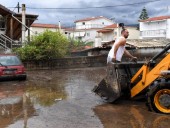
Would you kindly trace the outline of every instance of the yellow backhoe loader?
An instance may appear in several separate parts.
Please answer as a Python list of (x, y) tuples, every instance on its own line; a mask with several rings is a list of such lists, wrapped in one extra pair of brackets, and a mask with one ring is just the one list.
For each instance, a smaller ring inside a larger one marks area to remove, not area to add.
[(138, 63), (130, 62), (114, 63), (110, 62), (107, 66), (107, 75), (98, 85), (93, 88), (93, 92), (94, 92), (100, 96), (100, 97), (109, 102), (114, 102), (124, 95), (125, 96), (129, 96), (129, 98), (133, 98), (141, 96), (143, 96), (146, 98), (147, 106), (150, 108), (148, 109), (156, 112), (170, 114), (170, 53), (167, 52), (170, 48), (170, 44), (168, 44), (160, 53), (156, 54), (153, 58), (146, 62), (136, 62)]

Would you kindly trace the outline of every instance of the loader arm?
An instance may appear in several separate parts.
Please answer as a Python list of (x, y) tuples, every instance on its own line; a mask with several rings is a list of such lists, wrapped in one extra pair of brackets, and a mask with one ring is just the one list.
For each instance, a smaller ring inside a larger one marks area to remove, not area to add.
[(170, 44), (168, 44), (163, 50), (155, 55), (151, 60), (146, 63), (144, 61), (140, 61), (137, 63), (130, 62), (116, 63), (109, 62), (107, 65), (107, 76), (103, 79), (102, 79), (98, 85), (94, 87), (92, 91), (99, 95), (102, 99), (108, 102), (113, 103), (119, 99), (122, 96), (126, 98), (130, 96), (132, 98), (136, 96), (136, 99), (145, 97), (146, 99), (148, 109), (156, 112), (170, 114), (170, 53), (166, 52), (170, 49)]
[(161, 71), (168, 70), (170, 69), (170, 54), (168, 54), (153, 68), (150, 72), (149, 69), (149, 64), (145, 65), (143, 65), (141, 69), (137, 72), (131, 80), (132, 85), (134, 82), (141, 74), (142, 72), (142, 78), (131, 90), (131, 97), (133, 97), (140, 93), (143, 90), (147, 87), (154, 81), (159, 77), (161, 77), (162, 76)]

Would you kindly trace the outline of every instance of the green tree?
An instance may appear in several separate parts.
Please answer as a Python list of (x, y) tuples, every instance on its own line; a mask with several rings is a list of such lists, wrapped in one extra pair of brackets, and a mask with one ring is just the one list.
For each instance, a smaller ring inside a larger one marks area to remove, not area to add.
[(45, 32), (40, 34), (36, 36), (33, 36), (29, 44), (28, 44), (21, 48), (16, 49), (15, 52), (20, 56), (22, 60), (28, 60), (33, 59), (37, 60), (44, 59), (51, 59), (63, 57), (68, 53), (68, 50), (69, 42), (67, 38), (59, 32), (54, 32), (47, 30)]
[(145, 20), (149, 18), (148, 15), (146, 8), (144, 7), (142, 10), (142, 11), (139, 17), (140, 20)]
[(70, 52), (73, 51), (77, 50), (81, 50), (85, 48), (85, 46), (87, 46), (92, 47), (94, 42), (90, 41), (91, 42), (87, 42), (80, 40), (72, 38), (70, 38), (69, 41), (70, 41), (70, 45), (69, 46)]

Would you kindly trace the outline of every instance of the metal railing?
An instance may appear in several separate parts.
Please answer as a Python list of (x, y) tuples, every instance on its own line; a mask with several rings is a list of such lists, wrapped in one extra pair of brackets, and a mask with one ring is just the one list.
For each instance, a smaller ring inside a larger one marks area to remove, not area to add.
[(0, 41), (0, 45), (4, 50), (5, 51), (10, 50), (7, 46), (2, 43), (1, 42), (1, 38)]
[(5, 50), (8, 49), (12, 49), (12, 42), (14, 41), (5, 35), (4, 34), (0, 34), (0, 39), (1, 47), (2, 45)]
[(0, 34), (0, 46), (5, 50), (3, 51), (7, 51), (8, 49), (8, 51), (12, 49), (14, 46), (21, 46), (21, 42), (20, 44), (17, 40), (17, 42), (13, 40), (7, 36), (3, 34)]
[(106, 26), (107, 25), (99, 24), (87, 24), (85, 25), (76, 25), (76, 29), (85, 29), (98, 28), (102, 28)]
[(165, 29), (161, 29), (159, 30), (150, 30), (142, 31), (140, 32), (140, 36), (147, 37), (166, 37), (166, 30)]

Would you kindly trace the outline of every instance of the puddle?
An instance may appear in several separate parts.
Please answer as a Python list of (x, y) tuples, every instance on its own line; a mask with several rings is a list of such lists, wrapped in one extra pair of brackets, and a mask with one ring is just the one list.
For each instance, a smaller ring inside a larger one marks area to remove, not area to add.
[(151, 112), (148, 111), (144, 101), (119, 100), (116, 104), (108, 104), (102, 101), (100, 97), (97, 96), (91, 91), (95, 85), (97, 85), (106, 74), (106, 68), (81, 68), (83, 69), (61, 70), (51, 71), (47, 70), (37, 71), (28, 71), (28, 80), (23, 82), (18, 81), (4, 82), (0, 83), (0, 128), (65, 128), (130, 128), (168, 128), (170, 125), (170, 116)]
[(161, 114), (153, 112), (148, 111), (144, 101), (140, 102), (138, 101), (134, 101), (122, 100), (115, 104), (104, 104), (97, 106), (93, 109), (95, 113), (100, 119), (105, 128), (166, 128), (170, 126), (170, 117), (169, 115)]
[(101, 125), (98, 119), (94, 118), (94, 114), (91, 108), (96, 105), (97, 101), (92, 100), (97, 97), (95, 97), (91, 90), (96, 83), (97, 85), (98, 79), (102, 79), (102, 75), (101, 75), (96, 72), (103, 72), (102, 68), (100, 69), (101, 71), (96, 70), (95, 68), (91, 69), (90, 68), (86, 70), (82, 69), (65, 70), (51, 71), (47, 70), (41, 71), (35, 72), (37, 71), (28, 71), (28, 80), (20, 82), (18, 81), (2, 82), (0, 88), (0, 112), (1, 110), (0, 119), (4, 121), (0, 123), (0, 127), (4, 128), (6, 127), (13, 128), (36, 127), (44, 128), (48, 127), (52, 128), (58, 126), (59, 128), (68, 127), (75, 127), (79, 126), (92, 127), (94, 126), (93, 122), (97, 121), (97, 125)]

